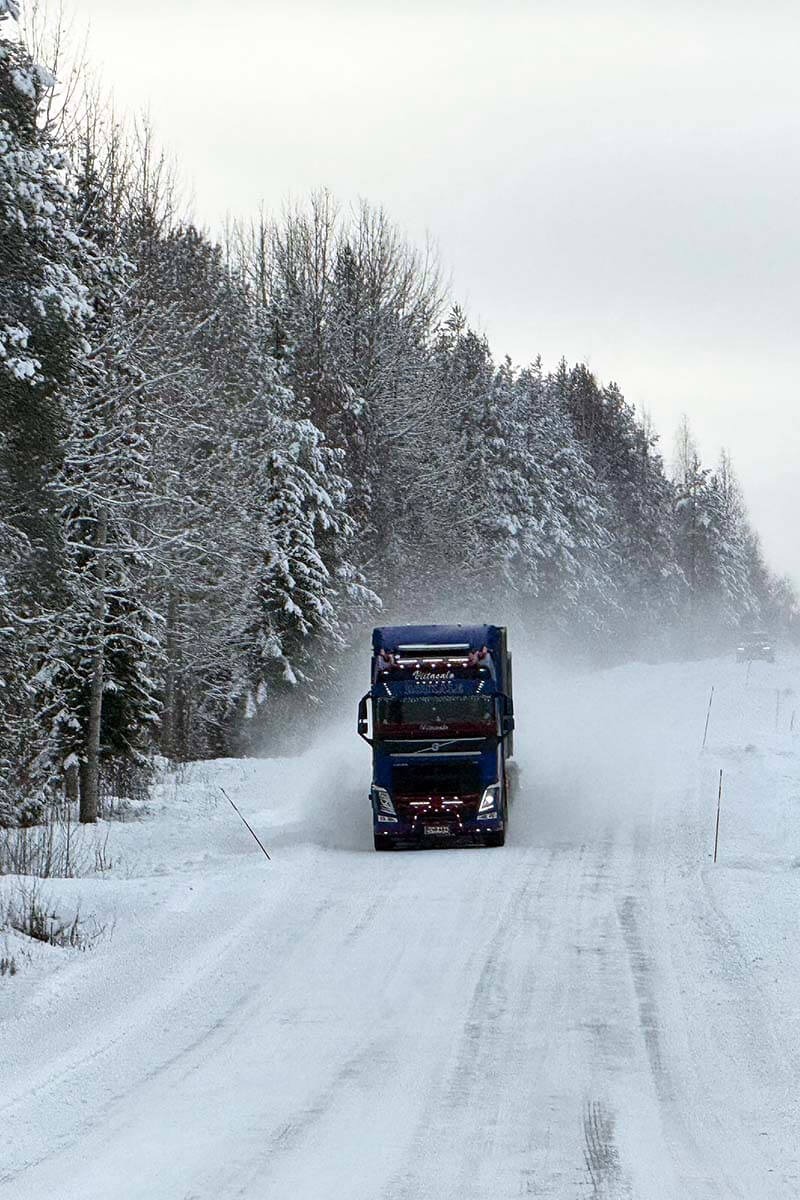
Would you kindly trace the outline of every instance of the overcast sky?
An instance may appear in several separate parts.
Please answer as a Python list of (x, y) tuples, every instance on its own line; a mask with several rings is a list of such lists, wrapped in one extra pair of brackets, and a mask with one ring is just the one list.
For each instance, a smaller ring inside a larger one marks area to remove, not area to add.
[(800, 431), (796, 411), (798, 289), (800, 262), (800, 7), (776, 0), (609, 3), (379, 0), (63, 0), (78, 30), (90, 24), (89, 57), (125, 111), (149, 109), (157, 132), (192, 185), (195, 218), (214, 231), (228, 214), (241, 216), (325, 185), (344, 203), (362, 197), (385, 208), (413, 241), (433, 236), (458, 298), (489, 337), (494, 352), (523, 363), (541, 352), (547, 366), (584, 358), (604, 382), (615, 378), (630, 401), (651, 413), (669, 460), (675, 426), (686, 411), (709, 464), (724, 444), (731, 452), (772, 566), (800, 578)]

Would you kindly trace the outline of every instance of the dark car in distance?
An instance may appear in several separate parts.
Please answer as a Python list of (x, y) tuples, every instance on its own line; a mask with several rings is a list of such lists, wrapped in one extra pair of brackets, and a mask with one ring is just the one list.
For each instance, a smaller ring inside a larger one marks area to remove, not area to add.
[(768, 635), (760, 632), (744, 634), (737, 646), (736, 655), (737, 662), (741, 663), (756, 660), (775, 662), (775, 653), (774, 646)]

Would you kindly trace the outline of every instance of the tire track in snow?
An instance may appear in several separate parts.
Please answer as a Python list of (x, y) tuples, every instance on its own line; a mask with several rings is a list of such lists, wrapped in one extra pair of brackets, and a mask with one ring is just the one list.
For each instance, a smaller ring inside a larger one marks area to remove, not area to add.
[[(580, 1134), (580, 1092), (575, 1099), (578, 1119), (571, 1141), (574, 1154), (569, 1162), (563, 1152), (564, 1128), (561, 1115), (546, 1091), (550, 1081), (559, 1075), (559, 1066), (548, 1065), (552, 1056), (560, 1060), (562, 1047), (552, 1021), (569, 1019), (569, 943), (563, 939), (563, 909), (579, 889), (586, 848), (559, 842), (543, 858), (533, 847), (515, 851), (514, 872), (505, 882), (511, 893), (498, 918), (490, 944), (484, 943), (483, 957), (464, 1018), (458, 1044), (450, 1049), (449, 1065), (443, 1063), (440, 1080), (433, 1080), (426, 1103), (403, 1159), (408, 1162), (428, 1162), (427, 1171), (407, 1167), (393, 1175), (382, 1193), (384, 1200), (418, 1200), (422, 1197), (482, 1200), (523, 1195), (564, 1196), (565, 1172), (578, 1188), (584, 1172)], [(543, 1182), (541, 1164), (549, 1162), (551, 1132), (556, 1138), (558, 1159)], [(438, 1149), (431, 1161), (431, 1147)]]
[(668, 1027), (661, 1007), (676, 991), (677, 981), (668, 952), (668, 919), (666, 909), (666, 888), (674, 883), (675, 859), (673, 855), (659, 868), (650, 833), (641, 826), (635, 830), (629, 886), (622, 898), (617, 900), (617, 916), (625, 947), (637, 1007), (638, 1025), (660, 1114), (663, 1142), (683, 1196), (727, 1200), (751, 1196), (719, 1151), (728, 1142), (728, 1131), (721, 1125), (711, 1102), (704, 1106), (706, 1135), (715, 1130), (716, 1146), (707, 1135), (701, 1145), (691, 1126), (695, 1106), (688, 1090), (691, 1063), (679, 1053), (677, 1021), (683, 1010), (674, 1004), (669, 1018), (673, 1027), (671, 1044), (665, 1045), (664, 1035)]
[(618, 905), (618, 916), (631, 968), (638, 1009), (638, 1019), (656, 1092), (661, 1103), (674, 1103), (675, 1090), (662, 1054), (661, 1039), (661, 1025), (652, 974), (652, 962), (645, 949), (639, 927), (636, 897), (629, 894)]
[(583, 1125), (585, 1148), (584, 1157), (594, 1196), (599, 1200), (608, 1197), (618, 1198), (630, 1193), (624, 1185), (621, 1177), (619, 1155), (615, 1141), (615, 1117), (601, 1100), (591, 1100), (586, 1102), (583, 1119)]
[(258, 1155), (249, 1162), (246, 1170), (239, 1170), (237, 1179), (231, 1182), (217, 1181), (212, 1189), (215, 1200), (246, 1200), (255, 1196), (270, 1195), (269, 1178), (284, 1156), (295, 1153), (336, 1105), (342, 1105), (344, 1098), (343, 1093), (349, 1088), (366, 1089), (386, 1070), (387, 1059), (382, 1039), (375, 1038), (346, 1056), (326, 1085), (318, 1090), (275, 1129), (265, 1132), (265, 1141)]
[(630, 1039), (621, 1034), (616, 953), (618, 933), (612, 907), (619, 853), (618, 832), (609, 822), (594, 843), (581, 847), (581, 873), (572, 908), (571, 927), (572, 936), (569, 985), (574, 1020), (583, 1037), (580, 1065), (582, 1078), (576, 1078), (575, 1097), (576, 1109), (582, 1090), (584, 1098), (579, 1116), (582, 1139), (583, 1170), (575, 1183), (576, 1195), (584, 1194), (588, 1186), (594, 1200), (625, 1200), (632, 1194), (624, 1173), (616, 1137), (617, 1114), (607, 1093), (607, 1082), (630, 1057)]
[[(443, 1152), (457, 1151), (461, 1180), (451, 1194), (465, 1196), (470, 1195), (474, 1174), (472, 1163), (486, 1151), (486, 1126), (491, 1130), (497, 1114), (482, 1103), (478, 1114), (473, 1094), (486, 1076), (486, 1060), (498, 1057), (501, 1024), (509, 1006), (505, 984), (505, 948), (515, 929), (515, 919), (532, 887), (530, 864), (523, 859), (515, 864), (515, 877), (509, 895), (494, 921), (490, 938), (483, 946), (480, 966), (454, 1052), (450, 1054), (451, 1066), (442, 1065), (442, 1075), (433, 1084), (405, 1157), (406, 1162), (424, 1161), (430, 1145), (439, 1145)], [(440, 1185), (420, 1176), (415, 1169), (404, 1169), (392, 1178), (383, 1192), (384, 1200), (418, 1200), (421, 1196), (446, 1195), (433, 1190)], [(481, 1134), (474, 1128), (476, 1115), (482, 1129)]]

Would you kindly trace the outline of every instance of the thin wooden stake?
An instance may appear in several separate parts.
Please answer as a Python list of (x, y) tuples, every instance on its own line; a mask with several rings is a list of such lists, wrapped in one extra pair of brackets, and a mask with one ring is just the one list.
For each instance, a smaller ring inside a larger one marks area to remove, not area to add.
[(713, 862), (717, 863), (718, 842), (719, 836), (720, 814), (723, 776), (723, 770), (720, 768), (719, 778), (718, 802), (716, 816), (714, 851)]
[(714, 687), (712, 684), (709, 700), (702, 745), (702, 749), (705, 749), (711, 709), (714, 695)]
[(255, 832), (232, 800), (228, 795), (224, 788), (219, 785), (219, 789), (231, 805), (263, 852), (268, 861), (271, 861), (270, 856), (263, 844), (260, 840)]

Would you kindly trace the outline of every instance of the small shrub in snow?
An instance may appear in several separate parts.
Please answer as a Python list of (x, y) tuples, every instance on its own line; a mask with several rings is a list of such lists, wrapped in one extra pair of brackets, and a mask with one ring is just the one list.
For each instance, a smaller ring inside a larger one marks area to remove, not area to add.
[(90, 925), (81, 918), (79, 908), (68, 918), (61, 916), (52, 901), (45, 898), (36, 882), (30, 885), (20, 883), (14, 894), (8, 902), (2, 922), (9, 928), (24, 936), (49, 945), (84, 950), (91, 948), (105, 932), (105, 927), (100, 927), (93, 921)]
[(45, 823), (34, 827), (0, 828), (0, 875), (17, 875), (41, 878), (71, 878), (107, 872), (113, 867), (113, 861), (108, 851), (109, 831), (103, 828), (80, 826), (75, 822), (69, 804), (56, 809), (50, 809)]
[(0, 875), (28, 875), (42, 878), (51, 877), (70, 878), (77, 874), (76, 845), (69, 809), (63, 811), (51, 810), (45, 824), (12, 828), (0, 828)]
[(149, 764), (140, 762), (130, 762), (124, 759), (117, 759), (103, 765), (100, 778), (98, 815), (105, 819), (123, 821), (134, 819), (146, 811), (155, 772)]

